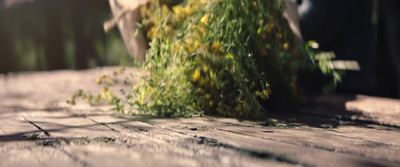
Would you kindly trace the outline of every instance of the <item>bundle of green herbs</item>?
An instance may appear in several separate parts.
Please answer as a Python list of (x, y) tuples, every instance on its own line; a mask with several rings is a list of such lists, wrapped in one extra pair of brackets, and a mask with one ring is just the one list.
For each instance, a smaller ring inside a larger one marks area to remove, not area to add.
[[(148, 71), (148, 75), (143, 76), (133, 87), (133, 91), (124, 98), (116, 98), (107, 89), (95, 99), (107, 99), (116, 105), (116, 109), (126, 113), (140, 112), (168, 116), (189, 116), (206, 114), (240, 118), (263, 118), (265, 113), (262, 103), (270, 98), (274, 99), (271, 105), (280, 106), (296, 105), (301, 99), (297, 84), (297, 70), (307, 64), (313, 66), (312, 54), (308, 53), (308, 47), (301, 48), (293, 43), (293, 34), (286, 19), (282, 15), (285, 8), (284, 2), (277, 0), (185, 0), (175, 4), (157, 0), (151, 0), (148, 4), (140, 9), (144, 20), (138, 25), (150, 41), (150, 47), (147, 52), (144, 68)], [(94, 98), (81, 92), (75, 97)], [(299, 50), (303, 50), (307, 53), (302, 55)], [(108, 79), (104, 75), (102, 79)]]

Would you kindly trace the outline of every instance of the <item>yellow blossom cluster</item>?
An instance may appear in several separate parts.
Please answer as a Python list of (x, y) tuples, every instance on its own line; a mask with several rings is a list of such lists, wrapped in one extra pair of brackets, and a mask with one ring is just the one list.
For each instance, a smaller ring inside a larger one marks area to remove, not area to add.
[[(289, 39), (288, 26), (278, 25), (284, 20), (281, 14), (283, 8), (280, 0), (273, 0), (259, 4), (258, 0), (250, 0), (242, 3), (219, 0), (183, 0), (182, 3), (171, 5), (161, 3), (157, 0), (150, 0), (149, 4), (142, 7), (141, 12), (143, 19), (143, 30), (151, 45), (147, 56), (146, 69), (150, 70), (150, 78), (143, 84), (135, 89), (139, 105), (157, 104), (158, 107), (165, 106), (181, 111), (186, 110), (178, 107), (182, 104), (190, 104), (189, 109), (207, 113), (212, 113), (230, 117), (260, 117), (262, 113), (257, 98), (264, 100), (268, 99), (272, 91), (268, 81), (270, 77), (265, 70), (275, 67), (282, 71), (286, 66), (276, 66), (266, 67), (260, 62), (267, 61), (275, 61), (279, 51), (288, 53), (292, 50)], [(228, 12), (227, 9), (241, 12), (248, 17), (233, 16), (234, 11)], [(251, 35), (247, 41), (242, 34)], [(241, 27), (238, 26), (240, 22), (248, 22)], [(170, 101), (165, 97), (175, 99), (176, 103)], [(288, 85), (292, 84), (293, 80), (288, 79)], [(248, 9), (240, 5), (241, 4), (250, 6)], [(162, 112), (166, 112), (170, 109), (162, 109)], [(152, 98), (158, 99), (151, 102)], [(229, 28), (233, 32), (227, 32)]]

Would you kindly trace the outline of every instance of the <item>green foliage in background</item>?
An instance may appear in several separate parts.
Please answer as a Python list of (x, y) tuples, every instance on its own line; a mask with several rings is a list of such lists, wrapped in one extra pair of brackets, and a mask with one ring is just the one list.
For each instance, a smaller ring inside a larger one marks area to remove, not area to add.
[[(31, 3), (26, 3), (9, 8), (0, 10), (0, 25), (3, 25), (0, 29), (0, 43), (3, 47), (0, 50), (1, 55), (0, 68), (0, 73), (5, 72), (23, 71), (46, 70), (46, 66), (47, 62), (45, 54), (45, 39), (47, 31), (45, 26), (47, 13), (48, 10), (59, 10), (60, 16), (57, 21), (61, 22), (62, 30), (60, 36), (63, 46), (58, 52), (65, 56), (59, 56), (65, 60), (65, 68), (76, 69), (76, 39), (74, 39), (74, 27), (76, 24), (72, 15), (73, 12), (77, 12), (72, 6), (70, 1), (61, 1), (55, 5), (43, 5), (41, 1), (35, 1)], [(84, 32), (83, 34), (88, 41), (85, 44), (85, 49), (91, 53), (88, 56), (89, 62), (87, 66), (93, 68), (98, 66), (111, 65), (119, 65), (123, 62), (126, 65), (135, 65), (134, 61), (125, 48), (123, 40), (117, 29), (113, 30), (106, 34), (103, 29), (103, 22), (110, 18), (111, 13), (107, 1), (105, 6), (101, 3), (92, 1), (84, 3), (90, 7), (85, 8), (86, 13), (81, 16), (84, 21), (82, 28)]]

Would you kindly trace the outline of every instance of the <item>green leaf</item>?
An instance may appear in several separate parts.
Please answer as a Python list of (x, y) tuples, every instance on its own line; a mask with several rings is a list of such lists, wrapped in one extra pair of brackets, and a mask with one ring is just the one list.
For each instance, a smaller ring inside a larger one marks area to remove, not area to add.
[(39, 135), (35, 133), (34, 133), (27, 139), (33, 140), (37, 139)]

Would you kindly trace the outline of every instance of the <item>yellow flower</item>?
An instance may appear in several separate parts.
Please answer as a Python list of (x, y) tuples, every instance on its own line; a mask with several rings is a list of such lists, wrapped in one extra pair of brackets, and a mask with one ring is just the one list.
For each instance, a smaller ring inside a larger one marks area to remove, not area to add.
[(213, 43), (211, 49), (212, 47), (212, 49), (215, 53), (219, 52), (220, 48), (220, 41), (217, 41)]
[(187, 49), (189, 53), (193, 53), (194, 51), (193, 47), (189, 46), (188, 45)]
[(164, 16), (168, 15), (170, 11), (167, 5), (163, 4), (162, 7), (162, 13)]
[(137, 100), (140, 105), (144, 105), (145, 103), (145, 101), (143, 97), (142, 96), (137, 99), (139, 100)]
[(171, 27), (168, 25), (164, 27), (164, 31), (168, 34), (171, 30)]
[(264, 28), (265, 29), (266, 29), (268, 33), (271, 33), (275, 25), (273, 23), (269, 23), (265, 25)]
[(206, 51), (209, 52), (210, 50), (210, 44), (208, 43), (206, 43), (205, 46)]
[(205, 3), (209, 0), (196, 0), (196, 3)]
[(184, 10), (182, 6), (178, 5), (177, 6), (173, 6), (173, 8), (172, 8), (175, 14), (178, 18), (182, 17), (183, 15)]
[(101, 99), (98, 97), (96, 97), (95, 100), (97, 103), (100, 102)]
[(233, 59), (233, 56), (229, 53), (225, 55), (225, 58), (228, 59)]
[(242, 111), (242, 107), (239, 103), (236, 108), (236, 111), (241, 112)]
[(178, 6), (173, 6), (173, 8), (172, 8), (174, 12), (174, 13), (178, 15), (182, 13), (183, 9), (182, 6), (176, 5)]
[(108, 78), (106, 78), (106, 80), (107, 84), (112, 85), (114, 85), (114, 81), (113, 81)]
[(157, 24), (158, 24), (158, 23), (160, 20), (160, 18), (156, 16), (154, 16), (153, 19), (154, 19), (154, 23)]
[[(124, 72), (123, 68), (122, 70), (121, 68), (117, 73), (117, 74), (122, 75)], [(121, 63), (121, 67), (124, 67), (122, 65)]]
[(196, 50), (201, 47), (201, 46), (200, 42), (196, 41), (195, 41), (193, 46), (194, 46), (195, 51)]
[(264, 32), (261, 36), (262, 40), (266, 40), (267, 38), (266, 34)]
[(155, 31), (155, 27), (153, 27), (155, 26), (151, 27), (149, 31), (147, 33), (147, 37), (150, 39), (152, 39)]
[(189, 53), (193, 53), (196, 49), (200, 47), (201, 45), (198, 41), (194, 41), (194, 43), (192, 38), (189, 38), (185, 40), (186, 46), (185, 46), (187, 49)]
[(195, 82), (199, 80), (200, 78), (200, 74), (201, 76), (200, 71), (199, 69), (196, 69), (192, 76), (193, 81)]
[(287, 42), (283, 44), (283, 48), (284, 50), (288, 50), (289, 46), (289, 43)]
[(201, 79), (199, 83), (200, 86), (203, 86), (205, 84), (205, 80), (203, 79)]
[(196, 26), (198, 32), (201, 38), (203, 37), (203, 36), (206, 32), (206, 27), (205, 29), (204, 25), (200, 25)]
[(193, 84), (190, 83), (188, 86), (189, 88), (193, 88), (194, 87)]
[(266, 57), (268, 54), (268, 52), (266, 48), (264, 47), (263, 46), (262, 52), (262, 56)]
[(215, 81), (211, 81), (210, 86), (211, 88), (215, 88), (216, 86), (216, 85)]
[(209, 18), (209, 14), (208, 13), (204, 15), (201, 19), (201, 23), (206, 24), (208, 23)]
[(99, 77), (96, 81), (97, 84), (101, 84), (103, 82), (101, 81), (107, 78), (107, 77), (108, 76), (104, 75), (100, 77)]
[(102, 99), (108, 100), (112, 99), (113, 95), (112, 94), (107, 87), (103, 87), (101, 94)]
[(141, 14), (142, 16), (146, 16), (147, 14), (147, 9), (146, 5), (145, 5), (141, 7)]
[(191, 15), (196, 8), (194, 5), (189, 4), (185, 6), (187, 7), (184, 8), (184, 12), (186, 16), (187, 16)]
[(190, 38), (186, 39), (185, 41), (188, 45), (192, 45), (193, 44), (193, 40)]
[(171, 52), (174, 53), (178, 53), (182, 52), (182, 46), (178, 43), (180, 42), (175, 42), (171, 47)]
[(203, 66), (203, 70), (204, 72), (208, 72), (209, 69), (207, 64), (206, 64), (204, 65)]

